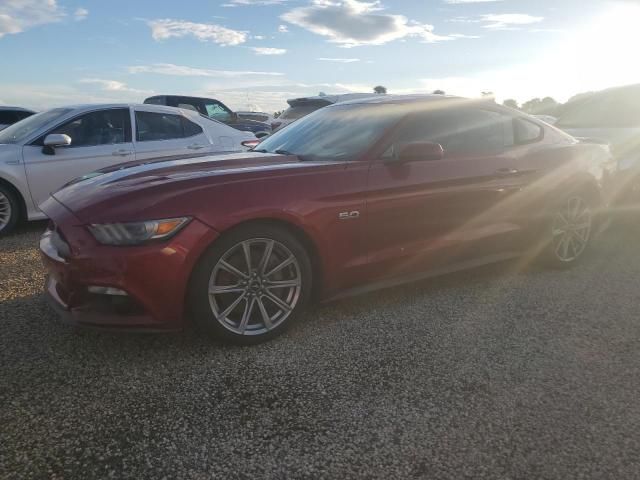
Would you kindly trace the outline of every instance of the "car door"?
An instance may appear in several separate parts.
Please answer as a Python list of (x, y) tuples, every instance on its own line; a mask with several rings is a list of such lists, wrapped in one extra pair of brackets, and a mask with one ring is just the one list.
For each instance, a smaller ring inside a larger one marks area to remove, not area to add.
[[(80, 114), (51, 129), (34, 141), (23, 147), (23, 156), (26, 174), (33, 201), (37, 206), (47, 199), (49, 195), (73, 179), (96, 170), (135, 159), (134, 154), (129, 108), (107, 108)], [(53, 149), (44, 148), (44, 138), (50, 134), (67, 134), (71, 139), (70, 145)]]
[(135, 107), (135, 130), (134, 140), (136, 155), (136, 159), (160, 158), (168, 156), (184, 155), (214, 151), (214, 146), (203, 130), (201, 126), (191, 121), (184, 116), (180, 114), (146, 110), (143, 108)]
[[(518, 175), (518, 159), (510, 154), (509, 146), (513, 144), (513, 126), (511, 118), (498, 112), (481, 109), (459, 108), (437, 110), (411, 115), (402, 122), (388, 144), (380, 150), (380, 156), (372, 162), (369, 174), (369, 193), (367, 206), (370, 264), (374, 274), (385, 276), (399, 275), (483, 256), (505, 254), (514, 248), (520, 227), (510, 220), (509, 197), (521, 188), (523, 180)], [(433, 142), (442, 145), (445, 154), (442, 159), (402, 163), (396, 160), (403, 146), (414, 142)]]

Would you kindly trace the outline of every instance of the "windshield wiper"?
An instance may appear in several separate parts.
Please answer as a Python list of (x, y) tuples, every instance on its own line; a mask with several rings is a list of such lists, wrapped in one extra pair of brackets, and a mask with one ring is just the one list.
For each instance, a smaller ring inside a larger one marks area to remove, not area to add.
[(309, 157), (298, 154), (293, 153), (286, 150), (281, 149), (277, 149), (274, 153), (282, 155), (292, 156), (296, 156), (297, 157), (299, 161), (303, 161), (303, 162), (308, 160), (308, 158)]
[(276, 149), (274, 153), (282, 155), (297, 155), (286, 150), (280, 149), (277, 150)]
[(269, 152), (268, 150), (264, 149), (254, 149), (250, 151), (252, 152), (263, 153), (274, 153), (280, 155), (286, 155), (297, 156), (300, 160), (304, 161), (304, 157), (295, 154), (286, 150), (282, 149), (275, 150), (274, 152)]

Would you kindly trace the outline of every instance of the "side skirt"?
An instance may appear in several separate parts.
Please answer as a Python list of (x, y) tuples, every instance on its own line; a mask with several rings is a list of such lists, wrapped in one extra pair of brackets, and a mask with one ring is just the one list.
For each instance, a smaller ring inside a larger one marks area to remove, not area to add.
[(376, 282), (353, 288), (321, 300), (321, 303), (326, 303), (341, 299), (355, 296), (383, 289), (390, 288), (401, 285), (444, 275), (476, 268), (517, 258), (521, 256), (522, 252), (507, 252), (509, 253), (494, 254), (472, 260), (457, 263), (427, 271), (400, 277), (396, 277), (389, 279)]

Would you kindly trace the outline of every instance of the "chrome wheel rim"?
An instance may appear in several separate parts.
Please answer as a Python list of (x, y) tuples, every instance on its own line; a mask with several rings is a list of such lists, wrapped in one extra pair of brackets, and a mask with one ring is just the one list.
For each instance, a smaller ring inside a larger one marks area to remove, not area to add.
[(555, 256), (562, 262), (570, 262), (575, 260), (584, 252), (590, 239), (592, 224), (592, 216), (590, 208), (583, 199), (579, 197), (571, 197), (554, 217), (552, 229), (553, 248)]
[(6, 228), (10, 221), (12, 214), (12, 209), (11, 204), (8, 197), (0, 191), (0, 231)]
[(301, 270), (297, 259), (286, 246), (274, 240), (265, 238), (254, 238), (238, 243), (224, 253), (213, 268), (208, 285), (209, 303), (216, 320), (227, 330), (240, 335), (262, 335), (278, 327), (289, 317), (299, 301), (302, 284)]

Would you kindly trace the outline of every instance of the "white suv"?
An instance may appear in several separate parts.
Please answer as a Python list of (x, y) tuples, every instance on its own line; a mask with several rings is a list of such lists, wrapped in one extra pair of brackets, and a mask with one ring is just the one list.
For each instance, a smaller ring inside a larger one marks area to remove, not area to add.
[(56, 108), (34, 115), (0, 131), (0, 235), (11, 230), (20, 219), (37, 220), (46, 217), (37, 207), (53, 192), (75, 178), (106, 167), (135, 160), (174, 156), (243, 151), (258, 142), (254, 134), (237, 130), (192, 111), (170, 107), (149, 105), (110, 104), (106, 105), (87, 105)]

